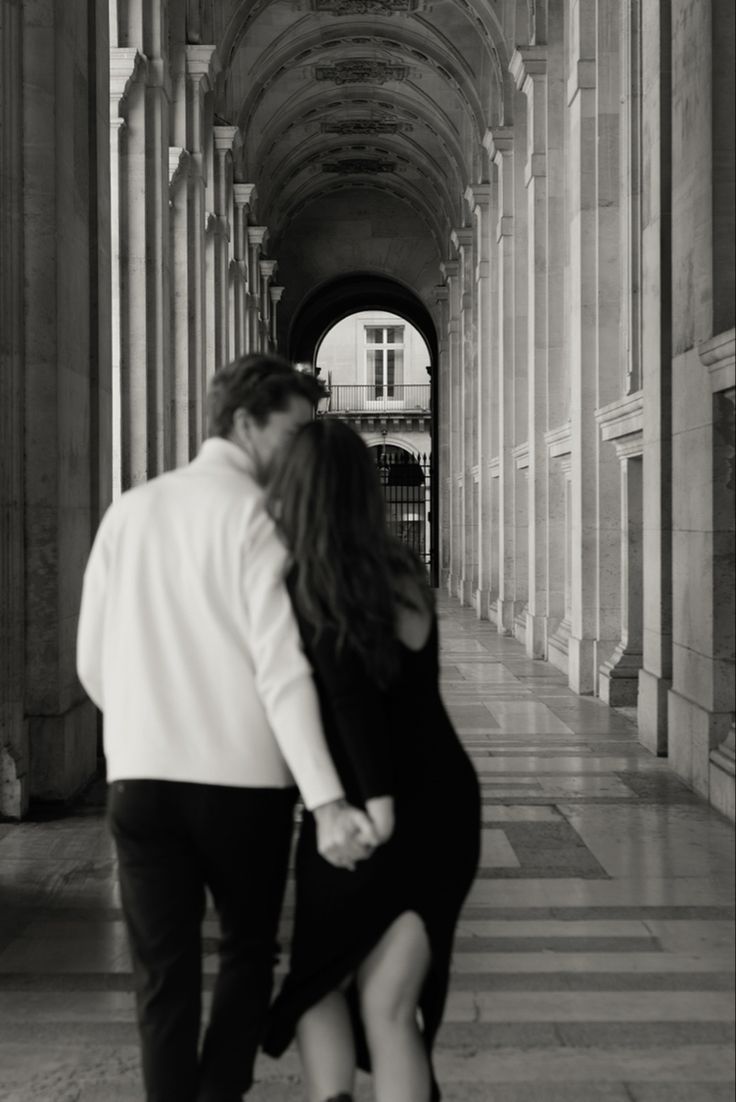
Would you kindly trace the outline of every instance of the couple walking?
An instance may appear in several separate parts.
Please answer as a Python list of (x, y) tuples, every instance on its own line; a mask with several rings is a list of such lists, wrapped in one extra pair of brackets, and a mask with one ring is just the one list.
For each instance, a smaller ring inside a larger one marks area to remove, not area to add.
[[(209, 390), (210, 436), (193, 462), (122, 495), (102, 519), (85, 574), (78, 640), (78, 670), (83, 685), (102, 711), (109, 786), (108, 815), (117, 850), (121, 898), (133, 961), (147, 1102), (236, 1102), (250, 1088), (258, 1046), (278, 1057), (296, 1035), (308, 1102), (350, 1100), (357, 1066), (372, 1071), (376, 1102), (427, 1102), (440, 1097), (431, 1062), (432, 1044), (443, 1014), (455, 924), (477, 866), (480, 800), (475, 775), (438, 696), (437, 624), (422, 568), (387, 532), (375, 468), (360, 437), (342, 422), (312, 419), (321, 384), (277, 357), (246, 356), (215, 374)], [(297, 788), (305, 807), (295, 857), (296, 897), (290, 971), (270, 1009), (278, 924), (287, 873)], [(220, 920), (219, 962), (208, 1023), (201, 1046), (201, 933), (208, 889)]]

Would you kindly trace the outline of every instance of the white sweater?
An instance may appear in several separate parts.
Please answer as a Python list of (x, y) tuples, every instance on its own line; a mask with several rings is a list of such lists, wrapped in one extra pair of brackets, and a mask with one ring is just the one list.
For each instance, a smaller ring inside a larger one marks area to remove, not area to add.
[(104, 745), (109, 779), (157, 779), (251, 787), (287, 787), (295, 780), (309, 809), (344, 795), (325, 743), (315, 691), (283, 579), (285, 554), (264, 506), (264, 495), (253, 477), (251, 461), (238, 446), (220, 437), (207, 440), (197, 458), (186, 467), (161, 476), (122, 495), (104, 514), (85, 573), (77, 645), (78, 674), (84, 687), (104, 714)]

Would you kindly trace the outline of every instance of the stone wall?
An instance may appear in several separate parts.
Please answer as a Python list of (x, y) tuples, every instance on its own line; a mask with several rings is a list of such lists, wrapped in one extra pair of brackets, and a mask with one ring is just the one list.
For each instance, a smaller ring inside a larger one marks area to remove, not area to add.
[(2, 779), (0, 814), (22, 816), (31, 797), (67, 799), (94, 775), (97, 757), (97, 713), (82, 691), (75, 674), (75, 637), (83, 568), (102, 507), (109, 498), (109, 318), (107, 121), (99, 107), (106, 102), (108, 45), (106, 22), (97, 20), (97, 4), (78, 0), (60, 6), (49, 1), (31, 5), (3, 4), (1, 33), (4, 59), (3, 138), (9, 175), (3, 178), (3, 231), (13, 276), (3, 282), (3, 361), (4, 411), (13, 419), (9, 434), (2, 433), (11, 483), (3, 483), (3, 510), (8, 522), (10, 574), (4, 574), (3, 684)]

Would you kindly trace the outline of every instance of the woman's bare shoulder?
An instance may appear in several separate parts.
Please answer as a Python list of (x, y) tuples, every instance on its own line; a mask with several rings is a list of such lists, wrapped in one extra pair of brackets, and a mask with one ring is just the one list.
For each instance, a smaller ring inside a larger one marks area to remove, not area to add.
[(402, 573), (396, 580), (396, 588), (399, 599), (396, 627), (397, 638), (411, 650), (419, 651), (425, 646), (431, 633), (434, 616), (434, 604), (431, 590), (415, 577), (407, 573)]

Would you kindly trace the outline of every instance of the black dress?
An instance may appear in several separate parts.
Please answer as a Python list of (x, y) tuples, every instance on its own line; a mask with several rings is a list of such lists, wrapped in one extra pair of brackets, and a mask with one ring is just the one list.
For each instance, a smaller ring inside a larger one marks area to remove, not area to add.
[[(305, 812), (297, 845), (295, 869), (296, 899), (290, 970), (271, 1009), (264, 1044), (265, 1052), (278, 1057), (292, 1040), (298, 1020), (305, 1011), (353, 974), (393, 921), (407, 910), (421, 915), (431, 945), (431, 965), (420, 1000), (423, 1037), (429, 1054), (441, 1021), (447, 994), (453, 939), (458, 916), (478, 867), (480, 834), (480, 795), (476, 773), (452, 726), (439, 693), (437, 624), (435, 618), (425, 647), (416, 652), (400, 644), (400, 670), (389, 689), (381, 691), (371, 679), (361, 658), (347, 646), (339, 652), (334, 635), (325, 631), (317, 638), (305, 622), (299, 622), (317, 686), (327, 741), (349, 801), (360, 807), (371, 796), (394, 795), (395, 827), (392, 838), (352, 872), (333, 867), (317, 853), (314, 817)], [(370, 1071), (354, 982), (346, 991), (354, 1025), (359, 1066)], [(440, 1098), (435, 1084), (433, 1098)]]

